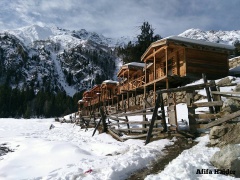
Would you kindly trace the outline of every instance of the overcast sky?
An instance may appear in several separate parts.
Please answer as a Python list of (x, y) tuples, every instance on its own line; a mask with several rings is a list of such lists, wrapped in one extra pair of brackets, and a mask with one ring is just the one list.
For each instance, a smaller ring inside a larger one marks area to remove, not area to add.
[(198, 28), (204, 30), (240, 30), (240, 0), (0, 0), (0, 28), (1, 30), (18, 28), (24, 26), (35, 24), (53, 24), (59, 27), (72, 30), (86, 29), (88, 31), (92, 31), (103, 34), (107, 37), (117, 37), (126, 36), (135, 37), (139, 32), (138, 27), (141, 26), (144, 21), (148, 21), (155, 30), (154, 32), (164, 37), (172, 35), (177, 35), (190, 28)]

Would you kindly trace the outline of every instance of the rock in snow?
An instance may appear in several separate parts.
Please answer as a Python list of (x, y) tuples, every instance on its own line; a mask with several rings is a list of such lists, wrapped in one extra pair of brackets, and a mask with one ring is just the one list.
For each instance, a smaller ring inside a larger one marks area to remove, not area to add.
[(230, 144), (226, 146), (225, 146), (219, 151), (214, 154), (210, 161), (210, 162), (222, 172), (219, 173), (224, 174), (222, 173), (229, 174), (226, 172), (230, 172), (228, 173), (237, 177), (240, 177), (240, 145), (236, 144)]

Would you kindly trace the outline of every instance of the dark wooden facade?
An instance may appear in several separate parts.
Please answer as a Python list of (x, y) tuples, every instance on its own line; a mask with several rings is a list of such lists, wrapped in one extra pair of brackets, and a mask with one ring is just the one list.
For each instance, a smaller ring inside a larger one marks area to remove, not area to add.
[(106, 80), (102, 82), (101, 87), (101, 98), (102, 102), (108, 105), (111, 104), (113, 104), (115, 99), (117, 98), (118, 83), (119, 82), (110, 80)]
[(169, 83), (173, 82), (173, 84), (179, 80), (184, 79), (183, 77), (191, 79), (196, 79), (201, 77), (202, 73), (205, 73), (208, 79), (215, 79), (223, 77), (228, 75), (229, 68), (228, 63), (228, 57), (230, 52), (235, 49), (231, 46), (208, 42), (175, 36), (174, 36), (154, 42), (150, 45), (141, 58), (141, 59), (146, 65), (146, 71), (150, 74), (147, 76), (146, 74), (146, 86), (156, 83), (164, 82), (162, 85), (168, 88)]
[(124, 64), (119, 71), (117, 76), (119, 80), (118, 93), (119, 94), (120, 94), (126, 91), (136, 90), (138, 88), (142, 88), (145, 83), (145, 75), (143, 71), (143, 69), (145, 66), (145, 64), (143, 63), (131, 62), (132, 63)]

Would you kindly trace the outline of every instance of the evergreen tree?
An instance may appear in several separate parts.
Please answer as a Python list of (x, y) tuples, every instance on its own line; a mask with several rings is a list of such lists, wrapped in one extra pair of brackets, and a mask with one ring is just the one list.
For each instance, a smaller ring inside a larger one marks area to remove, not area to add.
[(117, 52), (118, 56), (122, 57), (124, 63), (135, 62), (141, 62), (141, 57), (146, 50), (150, 45), (151, 43), (160, 39), (161, 39), (161, 36), (159, 35), (154, 35), (154, 30), (151, 25), (147, 22), (143, 22), (142, 26), (139, 28), (141, 32), (142, 33), (137, 36), (137, 42), (134, 44), (130, 41), (126, 46), (122, 48), (122, 47), (117, 48)]

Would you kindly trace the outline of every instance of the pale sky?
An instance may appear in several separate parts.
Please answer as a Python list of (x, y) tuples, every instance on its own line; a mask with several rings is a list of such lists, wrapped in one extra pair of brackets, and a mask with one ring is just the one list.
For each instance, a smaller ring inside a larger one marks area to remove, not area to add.
[(198, 28), (202, 30), (240, 30), (240, 23), (239, 19), (240, 15), (240, 0), (0, 0), (0, 30), (13, 29), (34, 24), (42, 24), (55, 25), (61, 28), (72, 30), (86, 29), (87, 31), (91, 31), (102, 34), (107, 37), (112, 37), (117, 38), (123, 36), (127, 36), (134, 37), (139, 34), (138, 26), (141, 26), (144, 21), (148, 21), (155, 30), (154, 32), (164, 37), (172, 35), (177, 35), (190, 28)]

